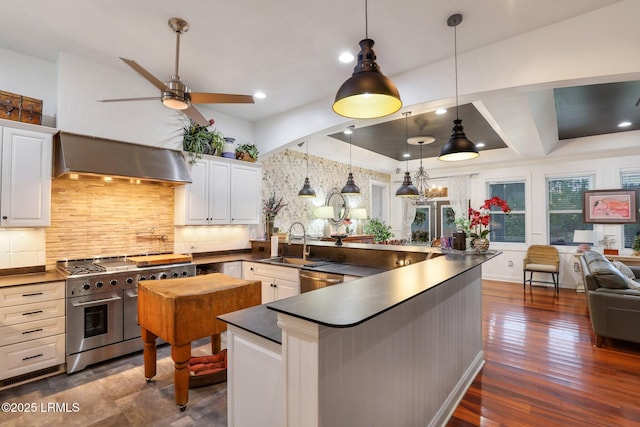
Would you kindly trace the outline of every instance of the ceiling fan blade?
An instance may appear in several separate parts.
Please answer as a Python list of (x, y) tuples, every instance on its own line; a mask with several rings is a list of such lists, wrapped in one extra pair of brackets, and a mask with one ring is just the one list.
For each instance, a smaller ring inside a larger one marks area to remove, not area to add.
[(190, 94), (192, 103), (200, 104), (215, 103), (254, 103), (254, 99), (253, 96), (247, 95), (225, 94), (215, 93), (205, 93), (191, 92)]
[(120, 59), (141, 75), (149, 81), (155, 86), (159, 89), (163, 91), (169, 91), (170, 89), (166, 86), (164, 82), (161, 81), (154, 76), (141, 66), (135, 62), (135, 61), (120, 57)]
[(112, 99), (108, 99), (96, 100), (99, 102), (111, 102), (132, 101), (136, 101), (155, 100), (159, 100), (159, 96), (154, 96), (156, 97), (148, 97), (132, 98)]
[(211, 123), (192, 105), (188, 105), (190, 106), (186, 109), (181, 111), (188, 117), (193, 121), (202, 126), (209, 126)]

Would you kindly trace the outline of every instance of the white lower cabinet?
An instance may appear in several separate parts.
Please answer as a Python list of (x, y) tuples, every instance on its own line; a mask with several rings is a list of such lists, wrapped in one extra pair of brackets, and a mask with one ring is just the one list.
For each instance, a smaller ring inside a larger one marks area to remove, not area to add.
[[(42, 376), (61, 371), (65, 361), (65, 319), (64, 280), (26, 285), (12, 286), (0, 288), (0, 389), (38, 378)], [(48, 367), (54, 369), (40, 372)]]
[(276, 300), (286, 298), (300, 294), (299, 273), (299, 269), (294, 267), (277, 266), (268, 264), (244, 262), (243, 273), (244, 280), (260, 280), (262, 283), (262, 304), (268, 303)]
[(242, 261), (234, 261), (232, 262), (227, 262), (223, 263), (222, 268), (222, 273), (231, 277), (242, 279), (243, 277)]

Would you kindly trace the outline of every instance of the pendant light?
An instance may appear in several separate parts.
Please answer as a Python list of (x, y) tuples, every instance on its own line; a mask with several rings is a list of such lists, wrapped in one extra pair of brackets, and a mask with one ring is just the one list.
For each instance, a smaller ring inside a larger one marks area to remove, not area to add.
[(351, 136), (353, 132), (355, 126), (351, 125), (345, 131), (349, 136), (349, 170), (348, 177), (347, 181), (345, 185), (341, 190), (341, 194), (352, 195), (360, 194), (360, 188), (355, 184), (351, 170), (351, 155), (352, 147)]
[[(414, 186), (412, 182), (411, 177), (409, 170), (409, 161), (407, 157), (406, 166), (406, 171), (404, 175), (403, 183), (401, 185), (397, 190), (395, 194), (398, 197), (408, 198), (411, 197), (415, 197), (419, 195), (418, 189)], [(402, 114), (405, 116), (405, 139), (407, 150), (407, 154), (409, 153), (408, 138), (408, 117), (412, 112), (406, 112)]]
[(312, 187), (311, 187), (308, 175), (309, 175), (309, 143), (307, 139), (306, 144), (306, 175), (302, 189), (298, 192), (298, 197), (305, 198), (316, 198), (316, 193)]
[(477, 148), (474, 143), (467, 138), (463, 130), (462, 121), (459, 117), (458, 112), (459, 107), (458, 102), (457, 42), (457, 27), (462, 21), (462, 14), (454, 14), (449, 17), (447, 21), (448, 26), (454, 28), (454, 49), (455, 71), (456, 110), (456, 120), (453, 121), (454, 124), (450, 138), (446, 144), (442, 148), (438, 159), (444, 161), (458, 161), (472, 159), (479, 155)]
[(382, 117), (395, 113), (402, 107), (402, 102), (398, 91), (394, 83), (381, 73), (380, 69), (376, 62), (376, 56), (373, 50), (374, 41), (368, 38), (368, 7), (367, 0), (365, 0), (365, 38), (359, 42), (360, 50), (357, 63), (351, 77), (345, 81), (338, 91), (332, 109), (339, 115), (350, 118), (363, 119)]

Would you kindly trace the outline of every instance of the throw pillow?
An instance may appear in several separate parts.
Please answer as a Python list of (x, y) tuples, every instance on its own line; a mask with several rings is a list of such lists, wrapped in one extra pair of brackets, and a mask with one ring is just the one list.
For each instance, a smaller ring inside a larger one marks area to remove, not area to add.
[(625, 276), (630, 279), (633, 280), (635, 279), (635, 275), (631, 269), (623, 263), (619, 261), (613, 261), (614, 266)]

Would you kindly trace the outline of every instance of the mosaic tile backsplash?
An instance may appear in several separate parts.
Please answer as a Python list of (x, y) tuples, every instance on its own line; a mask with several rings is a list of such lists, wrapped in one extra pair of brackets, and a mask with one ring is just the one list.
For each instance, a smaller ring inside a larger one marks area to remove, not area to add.
[[(289, 230), (290, 225), (296, 221), (302, 222), (310, 235), (322, 236), (327, 220), (317, 219), (315, 215), (315, 208), (324, 205), (328, 194), (334, 188), (340, 189), (345, 185), (349, 169), (349, 165), (324, 158), (310, 155), (308, 176), (312, 187), (316, 193), (316, 198), (309, 199), (298, 197), (298, 193), (302, 186), (307, 175), (306, 164), (306, 154), (291, 150), (285, 150), (274, 155), (261, 159), (263, 166), (262, 199), (266, 201), (273, 192), (287, 204), (275, 219), (274, 226), (285, 232)], [(371, 197), (370, 190), (370, 184), (372, 180), (390, 184), (390, 175), (379, 172), (358, 167), (351, 167), (355, 182), (359, 187), (361, 192), (359, 196), (346, 196), (347, 202), (350, 208), (366, 208), (369, 214)], [(295, 230), (296, 234), (300, 234), (300, 230)], [(264, 224), (261, 231), (264, 232)]]

